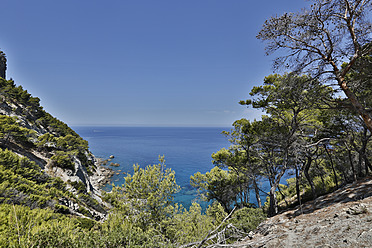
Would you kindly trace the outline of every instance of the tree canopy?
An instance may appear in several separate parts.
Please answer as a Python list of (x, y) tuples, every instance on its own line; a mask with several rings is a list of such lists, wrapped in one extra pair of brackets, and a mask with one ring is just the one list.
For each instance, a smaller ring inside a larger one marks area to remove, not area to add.
[(347, 80), (346, 76), (350, 71), (357, 60), (371, 53), (372, 49), (372, 25), (370, 13), (372, 9), (371, 0), (312, 0), (313, 4), (309, 8), (297, 13), (286, 13), (280, 16), (276, 16), (266, 21), (257, 37), (267, 43), (266, 50), (268, 55), (278, 50), (285, 50), (285, 55), (277, 58), (274, 63), (274, 68), (278, 68), (282, 67), (294, 70), (296, 72), (303, 72), (310, 73), (313, 77), (322, 78), (328, 83), (336, 81), (338, 86), (344, 93), (351, 103), (354, 108), (363, 119), (368, 129), (372, 132), (372, 124), (371, 113), (367, 110), (365, 106), (350, 87), (350, 81)]

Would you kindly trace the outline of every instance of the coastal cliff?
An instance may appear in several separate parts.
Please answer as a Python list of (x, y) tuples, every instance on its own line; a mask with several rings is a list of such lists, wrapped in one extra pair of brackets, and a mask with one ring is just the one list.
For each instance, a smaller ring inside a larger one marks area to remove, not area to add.
[[(109, 169), (100, 166), (93, 154), (89, 151), (88, 143), (64, 123), (43, 110), (37, 97), (33, 97), (20, 86), (16, 86), (13, 80), (0, 79), (0, 145), (2, 156), (6, 157), (8, 153), (15, 154), (21, 158), (25, 158), (34, 163), (43, 177), (61, 179), (63, 183), (61, 190), (71, 192), (70, 196), (57, 194), (51, 198), (48, 207), (59, 211), (100, 220), (105, 219), (107, 213), (99, 189), (100, 183), (111, 174)], [(21, 203), (9, 194), (13, 184), (11, 181), (5, 192), (0, 192), (2, 203)], [(18, 194), (22, 193), (28, 200), (26, 205), (39, 207), (43, 205), (32, 200), (32, 193), (19, 190), (23, 187), (13, 188)]]

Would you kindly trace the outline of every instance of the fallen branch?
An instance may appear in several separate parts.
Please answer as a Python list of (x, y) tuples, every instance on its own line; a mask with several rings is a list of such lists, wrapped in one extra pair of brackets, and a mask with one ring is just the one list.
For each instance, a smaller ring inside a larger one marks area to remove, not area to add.
[(233, 210), (229, 213), (229, 215), (224, 218), (224, 219), (217, 228), (212, 231), (210, 231), (202, 241), (194, 242), (183, 245), (178, 248), (184, 248), (191, 247), (197, 245), (198, 245), (197, 248), (203, 247), (201, 246), (207, 241), (216, 237), (216, 233), (221, 226), (222, 226), (225, 221), (229, 219), (235, 210), (236, 209), (236, 205)]
[(229, 219), (235, 210), (236, 209), (236, 205), (233, 210), (229, 213), (229, 215), (224, 218), (224, 219), (216, 229), (208, 233), (208, 234), (200, 243), (197, 247), (197, 248), (201, 248), (204, 243), (208, 240), (208, 237), (216, 233), (218, 230), (223, 224), (227, 219)]

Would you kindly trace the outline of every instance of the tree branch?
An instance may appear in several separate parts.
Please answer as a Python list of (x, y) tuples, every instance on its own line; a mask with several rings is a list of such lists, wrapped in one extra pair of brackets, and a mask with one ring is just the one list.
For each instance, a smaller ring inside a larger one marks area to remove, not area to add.
[(324, 141), (328, 141), (331, 139), (329, 138), (324, 138), (322, 139), (321, 139), (315, 143), (304, 146), (305, 148), (309, 148), (310, 147), (319, 145), (319, 144)]
[(226, 216), (222, 222), (220, 224), (215, 230), (209, 232), (207, 236), (201, 241), (197, 247), (198, 248), (202, 247), (202, 246), (208, 239), (211, 235), (215, 234), (218, 230), (223, 224), (225, 221), (229, 219), (235, 210), (236, 209), (236, 205), (231, 212), (230, 212), (228, 216)]

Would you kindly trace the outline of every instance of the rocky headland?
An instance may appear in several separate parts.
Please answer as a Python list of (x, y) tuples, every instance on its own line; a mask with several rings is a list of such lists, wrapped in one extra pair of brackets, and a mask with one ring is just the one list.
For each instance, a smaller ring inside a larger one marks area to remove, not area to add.
[[(61, 179), (65, 184), (65, 191), (69, 191), (74, 195), (70, 197), (66, 196), (51, 200), (46, 205), (56, 211), (66, 212), (70, 214), (82, 216), (98, 220), (106, 219), (107, 211), (105, 204), (101, 198), (100, 187), (108, 182), (113, 173), (111, 169), (100, 165), (99, 161), (89, 150), (88, 143), (69, 127), (64, 123), (49, 114), (43, 110), (39, 103), (39, 99), (32, 96), (20, 86), (17, 87), (13, 81), (0, 78), (0, 119), (1, 123), (0, 138), (0, 147), (3, 152), (9, 151), (17, 155), (28, 159), (36, 164), (45, 178), (51, 177)], [(22, 203), (13, 196), (9, 198), (10, 191), (15, 190), (8, 187), (6, 196), (4, 195), (2, 202), (15, 204)], [(22, 192), (28, 203), (25, 205), (36, 206), (44, 205), (41, 203), (33, 203), (32, 195), (24, 192)]]

